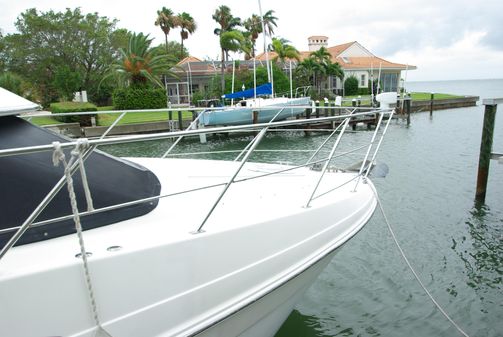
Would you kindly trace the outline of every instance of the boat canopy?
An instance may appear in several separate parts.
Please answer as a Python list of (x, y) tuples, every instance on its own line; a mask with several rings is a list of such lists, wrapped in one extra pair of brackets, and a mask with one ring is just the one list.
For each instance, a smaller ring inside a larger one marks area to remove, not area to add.
[[(49, 192), (63, 176), (63, 166), (54, 167), (52, 161), (52, 152), (48, 151), (0, 157), (0, 249), (14, 235), (15, 231), (2, 232), (2, 230), (19, 226), (24, 222)], [(95, 210), (96, 209), (159, 195), (161, 187), (158, 179), (152, 172), (141, 166), (119, 158), (114, 157), (95, 149), (85, 161), (85, 167)], [(8, 149), (50, 144), (56, 141), (64, 143), (70, 140), (34, 125), (17, 116), (2, 116), (0, 120), (1, 149)], [(158, 200), (155, 200), (81, 217), (81, 222), (84, 230), (104, 226), (143, 215), (150, 212), (157, 206)], [(76, 228), (72, 219), (58, 221), (46, 225), (30, 227), (17, 243), (18, 245), (45, 240), (74, 233)], [(35, 221), (37, 222), (60, 217), (72, 214), (67, 188), (63, 187), (57, 194)], [(87, 205), (80, 174), (77, 170), (73, 177), (79, 211), (83, 212), (87, 210)], [(65, 150), (67, 161), (70, 157), (70, 150)]]
[[(250, 98), (255, 96), (255, 90), (252, 88), (246, 90), (229, 94), (225, 94), (223, 97), (227, 99), (237, 99)], [(271, 95), (272, 93), (272, 87), (271, 83), (266, 83), (266, 84), (256, 87), (256, 96), (265, 95)]]

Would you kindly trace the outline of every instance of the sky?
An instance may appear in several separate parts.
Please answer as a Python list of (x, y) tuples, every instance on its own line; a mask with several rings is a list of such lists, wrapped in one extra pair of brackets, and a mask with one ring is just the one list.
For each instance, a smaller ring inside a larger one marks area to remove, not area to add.
[[(449, 1), (437, 0), (364, 0), (354, 1), (314, 0), (307, 1), (262, 0), (262, 11), (274, 10), (278, 25), (274, 35), (287, 39), (300, 51), (308, 50), (307, 37), (314, 35), (323, 35), (329, 37), (328, 44), (332, 46), (356, 40), (374, 54), (392, 62), (415, 65), (418, 69), (407, 72), (407, 81), (503, 78), (503, 7), (503, 0), (453, 0)], [(162, 1), (156, 0), (128, 3), (123, 0), (67, 0), (63, 1), (49, 0), (0, 0), (0, 29), (4, 35), (17, 32), (14, 24), (19, 14), (31, 7), (43, 12), (50, 10), (62, 11), (68, 8), (80, 7), (84, 13), (96, 12), (100, 15), (119, 20), (117, 27), (147, 34), (155, 38), (156, 45), (164, 42), (164, 34), (154, 23), (157, 11), (165, 5), (176, 13), (187, 12), (192, 15), (198, 26), (197, 31), (184, 42), (191, 55), (204, 59), (218, 59), (220, 55), (218, 37), (212, 33), (217, 24), (211, 17), (218, 6), (223, 5), (230, 7), (233, 15), (244, 19), (259, 12), (258, 0), (206, 0)], [(169, 33), (168, 39), (180, 41), (179, 29)], [(263, 46), (262, 35), (256, 45)]]

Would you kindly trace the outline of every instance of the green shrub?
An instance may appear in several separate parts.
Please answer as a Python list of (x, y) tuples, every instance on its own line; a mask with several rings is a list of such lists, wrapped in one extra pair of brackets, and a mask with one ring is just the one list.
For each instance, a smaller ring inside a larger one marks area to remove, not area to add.
[(160, 89), (132, 87), (116, 89), (113, 94), (113, 104), (117, 110), (151, 109), (158, 109), (166, 107), (166, 94), (164, 89)]
[[(97, 111), (97, 107), (91, 103), (69, 102), (62, 102), (58, 103), (50, 103), (50, 109), (53, 114), (62, 114), (74, 112), (84, 112)], [(91, 126), (91, 118), (97, 115), (84, 115), (82, 116), (55, 116), (54, 118), (59, 121), (64, 123), (77, 122), (82, 126)]]
[(359, 91), (358, 84), (358, 79), (354, 76), (349, 76), (351, 77), (346, 78), (344, 82), (344, 92), (345, 96), (359, 95), (358, 94), (358, 89)]
[(367, 88), (359, 88), (358, 91), (358, 95), (370, 95), (370, 90), (367, 86)]

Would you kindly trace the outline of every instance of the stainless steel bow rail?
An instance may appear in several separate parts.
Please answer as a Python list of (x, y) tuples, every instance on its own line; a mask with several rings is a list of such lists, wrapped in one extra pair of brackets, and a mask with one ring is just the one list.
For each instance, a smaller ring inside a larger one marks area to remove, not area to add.
[[(316, 168), (323, 165), (314, 187), (304, 207), (309, 207), (312, 201), (351, 182), (355, 183), (355, 190), (361, 180), (365, 181), (370, 171), (395, 110), (372, 110), (364, 112), (358, 112), (354, 109), (343, 115), (303, 120), (290, 120), (275, 122), (273, 120), (267, 123), (203, 129), (192, 129), (192, 123), (187, 130), (183, 131), (105, 138), (105, 137), (124, 115), (125, 111), (121, 111), (121, 115), (109, 128), (101, 138), (87, 141), (87, 149), (77, 146), (82, 142), (74, 141), (59, 144), (62, 149), (69, 148), (80, 149), (82, 157), (84, 162), (95, 148), (100, 145), (123, 144), (134, 142), (167, 139), (175, 139), (175, 146), (184, 137), (206, 134), (239, 131), (254, 131), (258, 133), (240, 153), (235, 159), (239, 164), (229, 180), (225, 182), (179, 191), (171, 193), (77, 213), (81, 217), (112, 210), (182, 194), (213, 188), (224, 187), (200, 224), (192, 234), (202, 233), (205, 224), (232, 184), (282, 173), (306, 167)], [(312, 154), (305, 163), (298, 165), (292, 165), (277, 171), (259, 174), (252, 177), (238, 178), (240, 171), (249, 160), (253, 153), (259, 151), (257, 147), (268, 131), (280, 131), (281, 127), (332, 122), (340, 121), (339, 125), (328, 135), (316, 150), (311, 150)], [(358, 172), (347, 181), (321, 194), (316, 194), (324, 176), (334, 159), (354, 154), (367, 147), (365, 155)], [(21, 225), (0, 230), (0, 234), (15, 232), (0, 252), (0, 259), (12, 248), (19, 239), (29, 228), (42, 226), (59, 221), (73, 218), (72, 214), (58, 218), (37, 222), (36, 219), (66, 183), (64, 175), (31, 214)], [(350, 150), (337, 152), (342, 139), (351, 120), (370, 115), (378, 114), (379, 116), (369, 144), (358, 146)], [(0, 150), (0, 157), (13, 156), (46, 151), (52, 151), (55, 147), (51, 144)], [(330, 150), (328, 157), (321, 156), (321, 152), (336, 135), (336, 139)], [(77, 171), (80, 165), (76, 161), (69, 169), (72, 175)], [(173, 144), (166, 154), (173, 149)]]

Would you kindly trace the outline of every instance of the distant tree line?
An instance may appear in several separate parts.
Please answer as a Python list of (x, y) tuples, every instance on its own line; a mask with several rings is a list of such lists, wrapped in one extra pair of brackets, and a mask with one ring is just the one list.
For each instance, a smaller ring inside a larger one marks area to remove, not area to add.
[[(86, 90), (91, 101), (100, 105), (109, 104), (114, 90), (132, 87), (136, 90), (163, 87), (167, 76), (174, 76), (173, 69), (177, 62), (189, 55), (183, 43), (199, 28), (192, 16), (186, 12), (175, 14), (170, 8), (162, 7), (157, 13), (153, 22), (164, 34), (164, 43), (152, 46), (153, 39), (146, 35), (117, 27), (118, 21), (95, 13), (83, 14), (79, 8), (58, 12), (52, 11), (42, 12), (32, 8), (20, 14), (15, 23), (17, 32), (12, 34), (0, 34), (0, 86), (8, 89), (46, 106), (52, 102), (71, 100), (75, 91)], [(274, 52), (275, 82), (276, 91), (286, 91), (285, 74), (281, 73), (282, 64), (292, 59), (298, 62), (294, 77), (295, 85), (312, 85), (320, 94), (322, 82), (330, 76), (343, 78), (343, 73), (338, 63), (332, 63), (330, 54), (324, 47), (301, 61), (299, 52), (285, 39), (273, 36), (278, 20), (271, 9), (262, 16), (255, 14), (244, 20), (233, 15), (229, 7), (222, 5), (215, 10), (212, 17), (218, 25), (213, 32), (218, 36), (221, 53), (221, 73), (212, 80), (212, 87), (217, 87), (216, 83), (220, 82), (219, 88), (199, 95), (223, 94), (230, 85), (230, 79), (225, 70), (225, 61), (229, 60), (230, 53), (242, 53), (245, 59), (256, 58), (257, 41), (261, 33), (265, 35), (267, 52)], [(242, 71), (236, 82), (251, 88), (250, 74)], [(179, 42), (168, 41), (168, 36), (178, 28), (180, 35)], [(264, 70), (259, 70), (257, 85), (267, 82), (269, 76), (263, 77)]]

